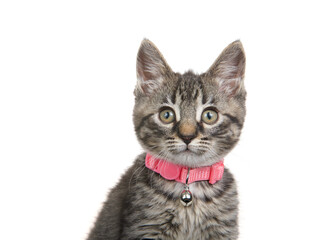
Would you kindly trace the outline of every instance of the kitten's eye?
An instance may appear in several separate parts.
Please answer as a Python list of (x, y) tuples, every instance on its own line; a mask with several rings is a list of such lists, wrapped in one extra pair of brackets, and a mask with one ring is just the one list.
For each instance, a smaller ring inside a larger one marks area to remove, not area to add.
[(166, 124), (172, 123), (175, 119), (175, 114), (173, 110), (169, 108), (165, 108), (159, 113), (159, 117), (162, 122)]
[(208, 109), (208, 110), (203, 111), (202, 116), (202, 121), (209, 125), (213, 124), (217, 121), (218, 117), (218, 113), (216, 111)]

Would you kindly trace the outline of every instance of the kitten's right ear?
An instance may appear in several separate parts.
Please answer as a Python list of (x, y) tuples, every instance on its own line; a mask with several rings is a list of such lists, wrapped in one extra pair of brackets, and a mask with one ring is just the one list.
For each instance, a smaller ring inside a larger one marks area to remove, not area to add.
[(171, 72), (171, 70), (160, 52), (157, 48), (152, 42), (145, 38), (142, 42), (138, 52), (137, 59), (136, 69), (137, 73), (137, 86), (135, 90), (135, 94), (142, 93), (149, 95), (162, 85), (165, 75), (169, 72)]

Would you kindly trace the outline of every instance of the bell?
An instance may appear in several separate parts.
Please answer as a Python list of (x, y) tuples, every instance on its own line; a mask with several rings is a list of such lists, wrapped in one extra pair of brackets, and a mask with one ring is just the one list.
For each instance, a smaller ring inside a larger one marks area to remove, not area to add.
[(192, 196), (191, 192), (187, 189), (186, 189), (182, 191), (181, 196), (181, 200), (180, 198), (181, 203), (185, 206), (190, 206), (192, 203)]

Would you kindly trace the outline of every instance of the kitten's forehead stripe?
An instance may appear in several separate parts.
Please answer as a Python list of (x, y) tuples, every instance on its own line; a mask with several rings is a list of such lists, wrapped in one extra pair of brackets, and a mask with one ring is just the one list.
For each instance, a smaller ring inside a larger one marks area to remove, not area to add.
[(190, 103), (195, 102), (201, 94), (203, 99), (203, 94), (202, 92), (203, 88), (203, 84), (201, 81), (200, 77), (191, 72), (187, 72), (181, 77), (177, 87), (177, 89), (175, 93), (175, 99), (180, 99), (181, 103), (185, 101), (187, 101)]
[(181, 81), (181, 77), (179, 77), (177, 81), (177, 83), (174, 88), (173, 95), (172, 93), (170, 100), (171, 98), (172, 103), (175, 104), (176, 102), (176, 96), (178, 89), (178, 87)]
[(207, 96), (206, 92), (204, 88), (204, 85), (202, 81), (199, 81), (200, 85), (200, 88), (202, 92), (202, 104), (205, 104), (207, 101)]

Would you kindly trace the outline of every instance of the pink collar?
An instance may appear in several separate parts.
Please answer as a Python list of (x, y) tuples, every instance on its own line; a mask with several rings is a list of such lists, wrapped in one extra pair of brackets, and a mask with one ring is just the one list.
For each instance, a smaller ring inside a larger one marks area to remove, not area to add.
[[(170, 180), (174, 180), (182, 183), (186, 183), (188, 172), (188, 167), (180, 165), (174, 164), (165, 160), (156, 158), (151, 155), (148, 152), (146, 156), (145, 163), (146, 167), (158, 173), (166, 179)], [(224, 172), (224, 164), (222, 160), (210, 166), (197, 168), (190, 168), (189, 172), (189, 176), (188, 183), (191, 183), (197, 181), (209, 180), (209, 183), (212, 184), (216, 183), (217, 181), (221, 179)]]

